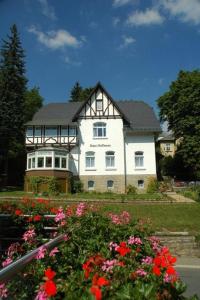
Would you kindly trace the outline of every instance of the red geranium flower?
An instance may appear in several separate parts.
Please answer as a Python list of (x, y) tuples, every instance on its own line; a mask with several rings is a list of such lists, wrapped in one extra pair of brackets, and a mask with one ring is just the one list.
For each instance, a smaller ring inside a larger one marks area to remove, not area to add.
[(176, 273), (175, 269), (171, 266), (169, 266), (166, 271), (167, 274), (170, 275), (175, 275)]
[(57, 272), (52, 271), (51, 268), (48, 268), (45, 272), (45, 276), (50, 280), (51, 280), (55, 277), (56, 273)]
[(161, 271), (159, 267), (155, 266), (154, 266), (152, 271), (156, 276), (160, 276), (161, 275)]
[(36, 221), (40, 221), (41, 220), (41, 216), (39, 215), (37, 215), (33, 217), (33, 220)]
[(57, 292), (56, 284), (51, 280), (49, 280), (45, 282), (44, 285), (44, 289), (46, 293), (49, 297), (52, 296), (54, 296)]
[(101, 300), (102, 298), (102, 294), (101, 289), (97, 286), (93, 286), (90, 288), (90, 292), (95, 296), (95, 300)]
[(122, 242), (121, 241), (120, 246), (118, 246), (116, 250), (121, 256), (125, 256), (126, 254), (131, 252), (131, 249), (130, 248), (126, 246), (126, 242)]
[(20, 209), (16, 209), (15, 211), (15, 215), (19, 216), (23, 214), (23, 213)]

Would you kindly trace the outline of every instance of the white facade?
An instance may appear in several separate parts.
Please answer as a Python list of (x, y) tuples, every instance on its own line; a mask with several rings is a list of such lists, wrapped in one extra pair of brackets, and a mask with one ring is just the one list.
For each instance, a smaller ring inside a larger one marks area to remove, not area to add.
[[(81, 106), (72, 120), (76, 126), (76, 130), (77, 135), (72, 137), (68, 136), (62, 137), (62, 126), (58, 126), (56, 133), (56, 139), (49, 137), (48, 141), (57, 145), (59, 141), (61, 147), (71, 143), (72, 147), (69, 147), (69, 164), (67, 164), (68, 169), (75, 176), (79, 177), (84, 184), (84, 189), (89, 190), (93, 189), (99, 191), (113, 190), (119, 192), (124, 192), (128, 184), (134, 185), (138, 188), (146, 188), (149, 177), (156, 177), (155, 140), (155, 133), (151, 130), (133, 130), (128, 120), (117, 104), (101, 86), (94, 90), (90, 98)], [(42, 143), (42, 137), (33, 137), (35, 135), (26, 137), (26, 144), (34, 143), (34, 139), (36, 139), (35, 145)], [(45, 141), (45, 131), (48, 126), (40, 131), (44, 131), (43, 146)], [(67, 123), (69, 133), (71, 129)], [(35, 128), (32, 132), (36, 132)], [(73, 138), (73, 142), (69, 141)]]

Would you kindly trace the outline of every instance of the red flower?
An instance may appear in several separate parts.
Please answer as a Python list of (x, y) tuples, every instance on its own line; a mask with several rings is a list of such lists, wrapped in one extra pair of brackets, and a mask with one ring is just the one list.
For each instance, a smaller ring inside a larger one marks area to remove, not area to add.
[(41, 216), (39, 215), (37, 215), (33, 217), (33, 220), (36, 221), (40, 221), (41, 220)]
[(169, 266), (166, 271), (167, 274), (170, 275), (175, 275), (176, 273), (175, 269), (171, 266)]
[(159, 267), (155, 266), (154, 266), (152, 271), (156, 276), (160, 276), (161, 275), (161, 271)]
[(34, 221), (33, 220), (33, 218), (32, 217), (28, 217), (27, 221), (30, 222)]
[(102, 298), (102, 294), (101, 289), (97, 286), (93, 286), (90, 288), (90, 292), (95, 296), (95, 300), (101, 300)]
[(23, 213), (20, 209), (16, 209), (15, 211), (15, 215), (18, 216), (22, 215)]
[(51, 280), (55, 277), (56, 273), (57, 272), (52, 271), (51, 268), (48, 268), (45, 272), (45, 276), (50, 280)]
[(57, 292), (56, 284), (51, 280), (49, 280), (45, 282), (43, 288), (44, 286), (44, 289), (46, 293), (49, 297), (52, 296), (54, 296)]
[(118, 246), (116, 250), (121, 256), (125, 256), (126, 254), (131, 252), (131, 249), (130, 248), (126, 246), (126, 242), (122, 242), (121, 241), (120, 246)]
[(109, 285), (110, 283), (107, 279), (103, 277), (99, 277), (97, 281), (97, 284), (99, 287)]

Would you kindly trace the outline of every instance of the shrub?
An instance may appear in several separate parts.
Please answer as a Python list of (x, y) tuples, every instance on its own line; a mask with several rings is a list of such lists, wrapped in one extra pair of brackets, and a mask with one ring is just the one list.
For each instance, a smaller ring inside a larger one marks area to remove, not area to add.
[(79, 193), (83, 192), (83, 183), (79, 180), (72, 180), (72, 193)]
[(137, 194), (137, 188), (134, 186), (129, 184), (126, 189), (126, 193), (129, 194)]
[(147, 189), (147, 193), (153, 193), (158, 191), (158, 182), (156, 178), (152, 177), (151, 177), (148, 182)]

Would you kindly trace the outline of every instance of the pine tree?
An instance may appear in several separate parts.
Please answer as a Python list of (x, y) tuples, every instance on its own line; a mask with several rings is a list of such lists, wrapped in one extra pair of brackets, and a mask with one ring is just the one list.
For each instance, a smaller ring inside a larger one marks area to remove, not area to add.
[(3, 41), (3, 45), (1, 50), (0, 73), (1, 73), (0, 80), (0, 145), (1, 153), (3, 153), (5, 164), (4, 173), (7, 173), (8, 157), (10, 151), (13, 153), (23, 148), (24, 140), (24, 100), (26, 88), (27, 79), (25, 77), (24, 50), (22, 49), (20, 40), (16, 25), (13, 25), (10, 30), (11, 30), (11, 34), (8, 39)]
[(78, 81), (77, 81), (71, 91), (70, 102), (76, 102), (81, 101), (82, 89), (82, 88), (79, 83)]

